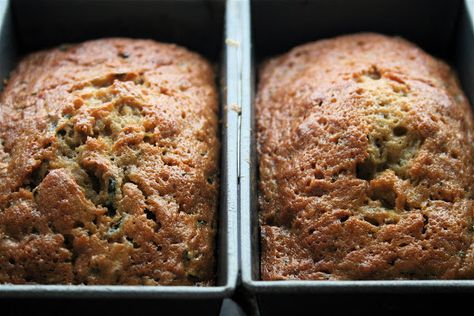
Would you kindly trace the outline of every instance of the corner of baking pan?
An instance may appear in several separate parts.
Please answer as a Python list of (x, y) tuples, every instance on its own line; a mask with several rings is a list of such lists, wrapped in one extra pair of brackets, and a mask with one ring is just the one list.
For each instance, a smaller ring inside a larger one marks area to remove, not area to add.
[(0, 60), (3, 62), (0, 62), (0, 92), (3, 88), (4, 83), (3, 81), (8, 75), (9, 71), (14, 63), (14, 56), (16, 51), (16, 47), (14, 44), (13, 37), (12, 20), (10, 8), (10, 2), (7, 0), (0, 0)]

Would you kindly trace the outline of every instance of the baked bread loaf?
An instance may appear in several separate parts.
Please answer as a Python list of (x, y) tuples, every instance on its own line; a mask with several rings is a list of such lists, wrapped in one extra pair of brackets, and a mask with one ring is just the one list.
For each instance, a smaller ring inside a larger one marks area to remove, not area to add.
[(473, 117), (469, 104), (450, 68), (403, 39), (373, 34), (356, 34), (302, 45), (264, 64), (261, 73), (256, 107), (257, 111), (259, 165), (259, 192), (261, 240), (261, 277), (265, 280), (298, 279), (330, 280), (353, 279), (439, 279), (474, 278)]
[(145, 285), (212, 285), (214, 278), (214, 243), (218, 197), (218, 160), (219, 156), (217, 95), (212, 68), (203, 58), (178, 46), (151, 41), (116, 38), (96, 40), (35, 53), (25, 58), (13, 73), (0, 98), (0, 283), (130, 284)]

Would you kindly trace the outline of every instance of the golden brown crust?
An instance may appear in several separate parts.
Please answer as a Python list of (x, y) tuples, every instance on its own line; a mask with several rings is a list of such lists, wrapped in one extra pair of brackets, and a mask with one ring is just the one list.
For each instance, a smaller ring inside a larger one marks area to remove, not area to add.
[(214, 280), (214, 244), (218, 190), (218, 160), (219, 156), (217, 95), (212, 69), (204, 59), (178, 46), (151, 41), (114, 38), (97, 40), (36, 53), (25, 58), (13, 74), (0, 99), (0, 282), (27, 283), (121, 284), (170, 285), (211, 285)]
[(473, 117), (468, 102), (449, 67), (403, 39), (373, 34), (357, 34), (311, 43), (297, 47), (286, 54), (268, 61), (262, 68), (257, 100), (258, 145), (260, 174), (259, 187), (260, 220), (262, 237), (261, 275), (264, 280), (297, 279), (449, 279), (474, 277), (474, 254)]

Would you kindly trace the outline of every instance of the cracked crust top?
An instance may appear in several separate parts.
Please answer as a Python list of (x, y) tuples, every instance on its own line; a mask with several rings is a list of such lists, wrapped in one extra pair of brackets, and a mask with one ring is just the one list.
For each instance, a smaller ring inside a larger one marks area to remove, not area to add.
[(261, 72), (257, 101), (258, 148), (260, 169), (259, 196), (262, 249), (261, 260), (261, 275), (264, 280), (301, 279), (437, 279), (474, 278), (474, 203), (473, 116), (467, 100), (450, 68), (403, 39), (373, 34), (357, 34), (306, 44), (265, 63)]
[(203, 58), (178, 46), (151, 41), (115, 38), (97, 40), (35, 53), (25, 58), (17, 67), (0, 98), (0, 282), (23, 283), (122, 284), (169, 285), (211, 285), (214, 280), (214, 243), (218, 197), (218, 161), (219, 157), (217, 92), (211, 67)]

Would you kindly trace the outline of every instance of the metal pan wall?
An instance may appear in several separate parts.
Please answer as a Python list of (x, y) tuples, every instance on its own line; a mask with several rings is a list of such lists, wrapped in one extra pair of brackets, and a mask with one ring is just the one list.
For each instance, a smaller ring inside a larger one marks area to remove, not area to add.
[[(0, 78), (6, 78), (21, 56), (30, 52), (48, 47), (95, 38), (114, 36), (144, 38), (176, 43), (198, 52), (215, 64), (220, 74), (219, 85), (221, 89), (221, 139), (222, 143), (221, 164), (221, 188), (217, 246), (217, 285), (212, 287), (177, 286), (173, 287), (117, 286), (37, 285), (0, 285), (0, 304), (20, 315), (24, 311), (47, 308), (52, 315), (64, 309), (81, 315), (91, 309), (112, 312), (117, 314), (152, 310), (158, 306), (160, 311), (172, 310), (176, 313), (197, 312), (209, 315), (216, 314), (224, 298), (231, 296), (236, 286), (238, 270), (238, 228), (237, 224), (238, 188), (238, 135), (239, 113), (223, 105), (240, 103), (239, 89), (240, 83), (240, 67), (238, 62), (241, 49), (238, 45), (226, 45), (224, 39), (240, 39), (240, 32), (238, 14), (238, 1), (221, 1), (101, 0), (18, 0), (12, 1), (0, 0)], [(98, 298), (83, 305), (76, 300)], [(72, 303), (76, 306), (72, 309), (67, 307)], [(187, 301), (178, 303), (178, 299)]]
[(248, 295), (256, 297), (262, 315), (295, 314), (313, 312), (336, 314), (340, 312), (369, 314), (384, 311), (401, 312), (410, 306), (410, 311), (426, 312), (449, 306), (454, 309), (469, 300), (468, 293), (474, 292), (474, 280), (395, 281), (260, 281), (260, 261), (257, 190), (258, 170), (255, 140), (254, 102), (258, 64), (266, 58), (283, 53), (295, 46), (307, 42), (343, 34), (368, 31), (400, 35), (416, 43), (430, 53), (446, 60), (455, 67), (470, 102), (474, 105), (474, 34), (473, 30), (474, 4), (473, 0), (457, 1), (429, 0), (387, 0), (383, 1), (371, 0), (346, 1), (341, 0), (282, 0), (278, 1), (255, 1), (247, 4), (250, 13), (243, 18), (245, 37), (252, 45), (244, 48), (242, 79), (244, 83), (242, 108), (240, 173), (241, 251), (242, 283)]

